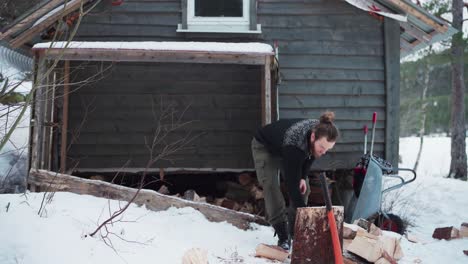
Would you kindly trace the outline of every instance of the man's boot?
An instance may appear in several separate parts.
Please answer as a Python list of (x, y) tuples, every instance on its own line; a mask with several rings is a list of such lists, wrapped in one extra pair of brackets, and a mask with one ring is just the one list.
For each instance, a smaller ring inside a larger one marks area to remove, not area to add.
[(275, 232), (278, 236), (278, 246), (279, 246), (284, 249), (289, 251), (291, 247), (291, 239), (289, 235), (287, 222), (283, 222), (273, 225)]

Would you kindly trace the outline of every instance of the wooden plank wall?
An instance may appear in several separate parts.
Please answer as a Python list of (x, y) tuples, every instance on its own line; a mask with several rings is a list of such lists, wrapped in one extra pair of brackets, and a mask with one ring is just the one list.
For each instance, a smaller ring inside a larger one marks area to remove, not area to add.
[[(325, 110), (335, 111), (342, 136), (335, 150), (315, 164), (314, 168), (327, 169), (352, 168), (363, 151), (363, 137), (362, 126), (371, 124), (372, 113), (376, 111), (378, 115), (376, 134), (375, 153), (385, 157), (386, 126), (395, 124), (386, 124), (387, 112), (387, 93), (385, 79), (384, 40), (383, 23), (364, 12), (340, 0), (258, 0), (258, 15), (257, 20), (262, 26), (262, 35), (180, 33), (176, 32), (177, 24), (181, 22), (181, 0), (126, 0), (122, 6), (116, 6), (85, 18), (79, 32), (77, 40), (162, 41), (207, 41), (262, 42), (272, 44), (278, 40), (281, 81), (279, 88), (279, 118), (317, 118)], [(238, 167), (251, 166), (250, 149), (229, 153), (225, 150), (220, 150), (219, 154), (228, 155), (236, 160), (228, 162), (221, 155), (219, 160), (208, 160), (191, 163), (189, 159), (184, 166), (192, 167), (214, 166), (219, 168), (228, 165)], [(224, 80), (214, 83), (205, 83), (213, 92), (218, 91), (225, 94), (229, 99), (224, 97), (223, 103), (230, 105), (230, 100), (236, 103), (239, 98), (235, 94), (228, 96), (224, 88), (217, 89), (211, 86), (216, 84), (247, 89), (242, 85), (230, 84)], [(140, 78), (141, 87), (151, 86), (153, 81), (131, 70), (141, 67), (130, 64), (124, 64), (125, 70), (126, 74), (132, 74), (132, 78)], [(247, 115), (257, 108), (259, 100), (241, 96), (243, 105), (250, 104), (245, 110)], [(120, 83), (126, 80), (123, 78), (114, 84), (119, 93), (133, 92)], [(203, 68), (214, 73), (206, 77), (222, 75), (216, 71), (221, 68), (217, 66)], [(175, 75), (168, 74), (161, 77), (169, 86)], [(184, 72), (184, 65), (173, 66), (169, 68), (179, 73)], [(249, 82), (249, 87), (255, 92), (259, 91), (259, 86)], [(137, 94), (129, 97), (131, 103), (140, 101)], [(255, 130), (257, 124), (252, 121), (250, 131)], [(231, 142), (241, 148), (248, 148), (248, 146)], [(217, 110), (205, 114), (218, 115)], [(217, 123), (206, 123), (209, 128)], [(195, 72), (202, 76), (202, 70)], [(116, 151), (123, 146), (115, 146)], [(188, 96), (194, 91), (189, 89)], [(180, 92), (185, 92), (181, 85)], [(103, 162), (95, 164), (104, 166)], [(130, 126), (133, 120), (128, 120)]]
[[(128, 162), (126, 168), (145, 168), (150, 155), (147, 145), (151, 142), (160, 121), (165, 127), (190, 122), (165, 136), (163, 142), (172, 143), (187, 136), (191, 141), (186, 148), (179, 151), (168, 160), (158, 162), (152, 167), (225, 168), (247, 168), (251, 166), (250, 159), (240, 157), (250, 157), (250, 143), (253, 133), (261, 121), (260, 96), (261, 71), (260, 66), (204, 64), (150, 63), (138, 63), (123, 62), (115, 64), (101, 76), (97, 75), (95, 80), (82, 87), (77, 84), (73, 85), (70, 97), (70, 131), (78, 131), (76, 139), (69, 152), (69, 168), (79, 161), (78, 168), (119, 168)], [(89, 72), (97, 72), (108, 67), (95, 63), (84, 65), (74, 64), (71, 80), (82, 80), (89, 77)], [(161, 120), (163, 110), (171, 115)], [(156, 154), (166, 144), (159, 144), (156, 149)], [(159, 139), (166, 134), (161, 132)]]
[(264, 34), (268, 39), (279, 41), (279, 57), (282, 82), (279, 87), (279, 118), (318, 118), (323, 111), (332, 109), (336, 114), (336, 122), (340, 129), (342, 137), (333, 151), (315, 163), (313, 168), (320, 169), (352, 168), (363, 153), (363, 125), (371, 125), (372, 113), (376, 110), (379, 118), (377, 122), (375, 152), (380, 156), (384, 155), (386, 97), (383, 31), (383, 24), (369, 15), (343, 1), (331, 0), (313, 1), (259, 1), (259, 19)]

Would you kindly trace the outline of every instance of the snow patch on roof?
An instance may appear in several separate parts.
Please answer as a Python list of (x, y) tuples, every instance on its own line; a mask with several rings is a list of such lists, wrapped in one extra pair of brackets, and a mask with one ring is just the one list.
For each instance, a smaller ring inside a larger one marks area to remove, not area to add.
[(85, 49), (110, 49), (133, 50), (146, 50), (169, 51), (189, 51), (234, 53), (273, 53), (273, 49), (271, 45), (263, 43), (234, 43), (212, 42), (81, 42), (73, 41), (71, 42), (39, 43), (34, 45), (33, 49), (62, 48)]

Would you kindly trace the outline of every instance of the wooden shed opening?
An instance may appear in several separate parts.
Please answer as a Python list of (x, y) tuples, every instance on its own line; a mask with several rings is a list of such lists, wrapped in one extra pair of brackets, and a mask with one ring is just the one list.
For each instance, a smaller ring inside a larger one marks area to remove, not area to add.
[[(256, 129), (262, 125), (271, 122), (276, 107), (272, 107), (272, 72), (274, 73), (274, 52), (270, 45), (259, 43), (160, 42), (74, 42), (67, 44), (58, 42), (50, 47), (50, 43), (36, 44), (33, 49), (36, 56), (36, 78), (44, 81), (36, 88), (32, 143), (31, 168), (71, 173), (102, 172), (117, 172), (138, 173), (144, 171), (174, 170), (197, 171), (232, 171), (253, 170), (250, 152), (250, 142)], [(50, 73), (46, 70), (53, 60), (59, 60), (59, 68)], [(182, 141), (186, 142), (179, 147), (173, 147)]]

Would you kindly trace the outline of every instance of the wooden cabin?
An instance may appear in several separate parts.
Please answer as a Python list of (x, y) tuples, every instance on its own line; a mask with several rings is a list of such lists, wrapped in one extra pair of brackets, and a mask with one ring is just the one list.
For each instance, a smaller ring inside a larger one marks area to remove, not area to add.
[[(279, 118), (317, 118), (326, 110), (334, 111), (342, 136), (333, 150), (313, 165), (314, 170), (352, 169), (363, 152), (364, 126), (371, 126), (372, 112), (377, 112), (374, 153), (396, 165), (398, 160), (399, 124), (399, 72), (400, 58), (437, 41), (447, 38), (456, 32), (446, 22), (433, 16), (409, 0), (245, 0), (229, 1), (213, 0), (70, 0), (64, 5), (62, 0), (49, 0), (43, 2), (5, 29), (0, 37), (7, 47), (29, 51), (35, 61), (35, 102), (32, 116), (31, 167), (56, 171), (143, 171), (149, 166), (152, 170), (229, 171), (253, 170), (250, 145), (253, 134), (263, 124)], [(149, 165), (148, 160), (165, 146), (181, 139), (188, 140), (182, 148)], [(155, 153), (150, 151), (151, 140), (160, 128), (169, 129), (166, 138), (158, 142)]]

